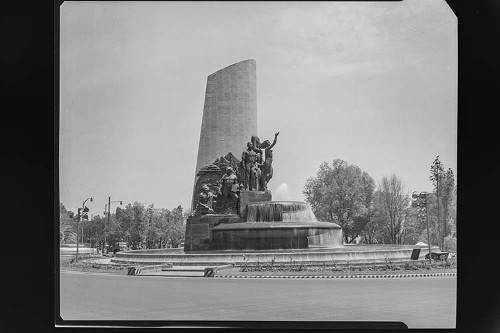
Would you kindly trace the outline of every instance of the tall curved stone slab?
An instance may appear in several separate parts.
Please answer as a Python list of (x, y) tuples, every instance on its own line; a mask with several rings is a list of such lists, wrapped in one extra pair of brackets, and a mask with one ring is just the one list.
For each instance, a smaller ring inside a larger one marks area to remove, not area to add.
[(246, 148), (246, 144), (252, 136), (257, 135), (257, 111), (256, 88), (256, 62), (252, 58), (234, 64), (224, 68), (208, 76), (207, 81), (203, 114), (195, 176), (202, 167), (214, 162), (218, 158), (230, 152), (238, 158)]
[(230, 152), (238, 158), (246, 148), (246, 144), (250, 139), (252, 135), (257, 135), (256, 78), (256, 61), (251, 59), (232, 64), (208, 76), (207, 82), (202, 122), (196, 170), (196, 174), (203, 166), (213, 163), (216, 158), (223, 156)]

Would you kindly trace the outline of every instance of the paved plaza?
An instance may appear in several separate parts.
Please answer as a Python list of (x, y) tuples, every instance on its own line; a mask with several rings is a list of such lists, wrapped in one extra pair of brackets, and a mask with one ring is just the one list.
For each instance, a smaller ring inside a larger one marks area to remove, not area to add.
[(402, 321), (410, 328), (454, 328), (456, 308), (456, 277), (395, 278), (391, 279), (238, 279), (212, 278), (185, 278), (130, 276), (79, 273), (60, 273), (60, 314), (64, 320), (177, 320), (270, 321)]

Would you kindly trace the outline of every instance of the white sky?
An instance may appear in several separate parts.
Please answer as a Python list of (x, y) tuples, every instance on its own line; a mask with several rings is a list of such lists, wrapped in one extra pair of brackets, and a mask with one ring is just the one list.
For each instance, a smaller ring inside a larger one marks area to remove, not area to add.
[(430, 191), (429, 170), (436, 155), (457, 174), (457, 19), (443, 0), (406, 0), (402, 2), (309, 2), (305, 3), (267, 2), (64, 2), (61, 8), (60, 43), (60, 201), (70, 210), (75, 211), (87, 197), (93, 197), (95, 201), (86, 203), (92, 213), (102, 213), (109, 196), (126, 204), (136, 201), (170, 209), (180, 204), (186, 208), (190, 206), (201, 124), (207, 75), (245, 59), (255, 59), (257, 64), (257, 105), (259, 138), (272, 140), (276, 130), (281, 132), (274, 150), (274, 177), (269, 184), (274, 200), (305, 200), (302, 191), (306, 179), (315, 175), (321, 162), (339, 158), (365, 169), (378, 183), (383, 175), (395, 174), (404, 181), (408, 191)]

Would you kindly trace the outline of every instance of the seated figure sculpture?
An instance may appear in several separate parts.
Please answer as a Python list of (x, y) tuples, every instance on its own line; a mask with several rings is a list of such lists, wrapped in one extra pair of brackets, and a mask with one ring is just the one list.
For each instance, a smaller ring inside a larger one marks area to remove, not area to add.
[(196, 213), (200, 215), (209, 214), (214, 214), (215, 212), (212, 206), (215, 195), (210, 189), (208, 185), (203, 185), (199, 194), (198, 202), (198, 206), (196, 209)]

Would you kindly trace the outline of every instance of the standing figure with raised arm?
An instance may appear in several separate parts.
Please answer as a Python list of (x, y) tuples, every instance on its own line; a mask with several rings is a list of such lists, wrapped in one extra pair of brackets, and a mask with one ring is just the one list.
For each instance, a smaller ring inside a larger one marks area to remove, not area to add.
[(253, 145), (253, 149), (257, 154), (257, 156), (256, 163), (259, 170), (254, 170), (253, 175), (257, 178), (253, 180), (252, 183), (257, 184), (253, 186), (253, 188), (258, 191), (264, 189), (263, 180), (262, 173), (263, 175), (262, 169), (264, 153), (265, 152), (261, 149), (262, 145), (259, 138), (256, 136), (252, 136), (251, 141)]
[(273, 169), (272, 165), (273, 157), (273, 153), (272, 148), (275, 146), (279, 132), (276, 132), (275, 134), (273, 143), (271, 144), (269, 140), (265, 140), (260, 146), (260, 148), (264, 148), (265, 150), (265, 160), (262, 166), (262, 170), (263, 188), (266, 192), (268, 190), (267, 185), (270, 179), (272, 178), (273, 174)]

